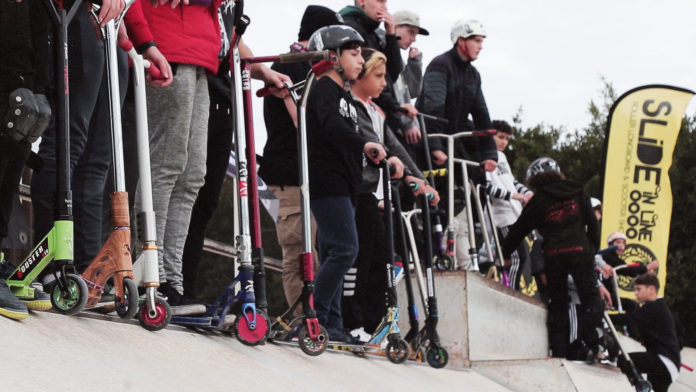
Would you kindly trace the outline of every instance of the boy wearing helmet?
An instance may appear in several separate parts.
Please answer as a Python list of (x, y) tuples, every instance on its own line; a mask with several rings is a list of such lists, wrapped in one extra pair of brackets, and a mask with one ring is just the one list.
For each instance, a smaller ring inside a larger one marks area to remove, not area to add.
[(534, 229), (538, 230), (544, 239), (543, 243), (544, 261), (550, 299), (547, 322), (550, 348), (553, 357), (565, 357), (568, 349), (568, 340), (566, 335), (568, 326), (568, 274), (572, 275), (579, 295), (583, 314), (582, 337), (591, 351), (589, 359), (598, 359), (600, 351), (598, 329), (601, 328), (603, 304), (600, 298), (593, 271), (595, 246), (598, 242), (598, 225), (588, 196), (580, 183), (567, 180), (554, 160), (549, 158), (539, 158), (532, 163), (527, 171), (527, 184), (534, 191), (534, 195), (524, 207), (518, 220), (511, 226), (509, 234), (503, 241), (503, 256), (507, 261), (521, 239)]
[[(415, 107), (421, 112), (448, 119), (449, 123), (445, 125), (439, 122), (426, 120), (428, 133), (443, 133), (448, 134), (475, 129), (482, 130), (491, 128), (491, 121), (481, 86), (481, 76), (472, 63), (477, 58), (482, 47), (482, 43), (487, 34), (481, 23), (475, 20), (460, 20), (455, 23), (451, 31), (452, 49), (434, 58), (427, 67), (424, 75), (422, 88)], [(477, 184), (485, 184), (484, 171), (493, 171), (497, 165), (497, 154), (496, 145), (492, 137), (459, 138), (455, 144), (455, 157), (480, 162), (484, 170), (470, 169), (469, 177)], [(465, 210), (457, 215), (452, 223), (456, 233), (456, 261), (459, 268), (467, 268), (470, 263), (467, 219)], [(448, 159), (443, 142), (438, 139), (431, 139), (430, 144), (431, 158), (436, 165), (443, 165)], [(446, 186), (446, 179), (438, 179), (438, 188)], [(446, 194), (443, 194), (443, 203), (446, 203)], [(459, 180), (461, 176), (455, 174), (455, 179)]]
[[(627, 237), (625, 233), (621, 232), (612, 232), (607, 239), (607, 244), (609, 247), (616, 246), (616, 250), (602, 254), (602, 260), (605, 264), (601, 268), (615, 268), (626, 264), (622, 257), (626, 249), (627, 241)], [(623, 276), (627, 276), (632, 278), (647, 273), (652, 273), (658, 268), (659, 264), (657, 260), (653, 260), (646, 265), (641, 264), (635, 267), (629, 268), (624, 268), (616, 271), (616, 275)], [(627, 310), (634, 310), (637, 306), (636, 301), (626, 298), (621, 298), (622, 307)], [(614, 286), (610, 280), (610, 277), (605, 274), (604, 285), (615, 299), (617, 294), (614, 289)], [(613, 278), (617, 279), (620, 277), (616, 276)]]
[(341, 291), (344, 276), (355, 260), (358, 250), (357, 230), (355, 224), (355, 203), (362, 177), (362, 168), (367, 159), (377, 163), (387, 156), (381, 143), (372, 142), (358, 132), (357, 113), (352, 97), (348, 91), (350, 82), (356, 79), (362, 70), (364, 61), (361, 54), (362, 37), (349, 26), (329, 26), (320, 29), (313, 34), (309, 42), (309, 50), (331, 50), (339, 59), (335, 66), (322, 74), (309, 93), (307, 107), (307, 123), (309, 158), (311, 164), (309, 168), (310, 196), (311, 209), (317, 223), (317, 233), (321, 265), (315, 281), (315, 308), (319, 323), (326, 328), (331, 340), (356, 343), (344, 329), (341, 313)]

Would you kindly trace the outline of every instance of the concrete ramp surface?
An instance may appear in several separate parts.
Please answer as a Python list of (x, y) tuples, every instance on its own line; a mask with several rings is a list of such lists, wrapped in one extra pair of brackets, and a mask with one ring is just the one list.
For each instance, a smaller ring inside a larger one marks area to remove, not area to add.
[(395, 365), (380, 357), (359, 358), (351, 354), (327, 352), (317, 357), (306, 356), (299, 348), (268, 344), (255, 347), (244, 346), (233, 337), (215, 333), (203, 334), (177, 328), (154, 332), (146, 331), (137, 324), (107, 321), (79, 316), (69, 317), (51, 313), (33, 313), (21, 323), (0, 317), (0, 334), (2, 391), (222, 391), (244, 390), (269, 391), (446, 391), (460, 390), (508, 392), (510, 390), (472, 370), (434, 369), (426, 365), (414, 363)]

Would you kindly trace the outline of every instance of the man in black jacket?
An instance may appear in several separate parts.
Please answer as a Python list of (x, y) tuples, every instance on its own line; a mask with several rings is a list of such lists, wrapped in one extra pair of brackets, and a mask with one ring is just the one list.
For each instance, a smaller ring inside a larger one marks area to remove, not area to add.
[[(482, 48), (482, 43), (487, 34), (482, 24), (475, 20), (460, 20), (453, 25), (451, 32), (452, 49), (434, 58), (428, 66), (423, 79), (423, 86), (415, 107), (421, 112), (448, 119), (448, 125), (426, 120), (428, 133), (442, 133), (451, 134), (474, 129), (483, 130), (491, 128), (491, 121), (481, 87), (481, 78), (478, 71), (471, 63), (476, 60)], [(493, 171), (497, 166), (497, 150), (493, 137), (462, 138), (455, 143), (455, 157), (480, 162), (485, 171)], [(456, 233), (456, 261), (459, 268), (468, 269), (470, 262), (467, 218), (466, 211), (462, 211), (451, 223)], [(448, 158), (442, 140), (432, 139), (430, 143), (431, 157), (436, 165), (443, 165)], [(486, 180), (483, 171), (476, 169), (470, 171), (470, 178), (476, 183), (482, 183)], [(455, 174), (455, 180), (462, 177)], [(474, 123), (469, 119), (470, 114)]]

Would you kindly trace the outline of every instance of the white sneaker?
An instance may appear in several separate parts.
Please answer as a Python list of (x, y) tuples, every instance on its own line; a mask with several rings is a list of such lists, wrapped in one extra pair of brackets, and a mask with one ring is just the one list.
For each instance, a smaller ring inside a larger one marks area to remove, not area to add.
[(358, 339), (363, 342), (367, 342), (371, 339), (371, 335), (366, 332), (365, 333), (364, 327), (361, 327), (350, 331), (350, 335)]

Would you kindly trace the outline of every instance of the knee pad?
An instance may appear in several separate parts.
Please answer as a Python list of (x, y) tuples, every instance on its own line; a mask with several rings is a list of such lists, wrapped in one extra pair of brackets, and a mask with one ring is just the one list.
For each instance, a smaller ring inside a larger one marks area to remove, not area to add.
[(45, 130), (50, 122), (51, 114), (51, 108), (45, 95), (41, 94), (35, 94), (31, 91), (25, 88), (18, 88), (9, 95), (9, 102), (8, 111), (5, 115), (4, 121), (0, 129), (10, 138), (16, 141), (24, 141), (30, 144), (37, 140)]

